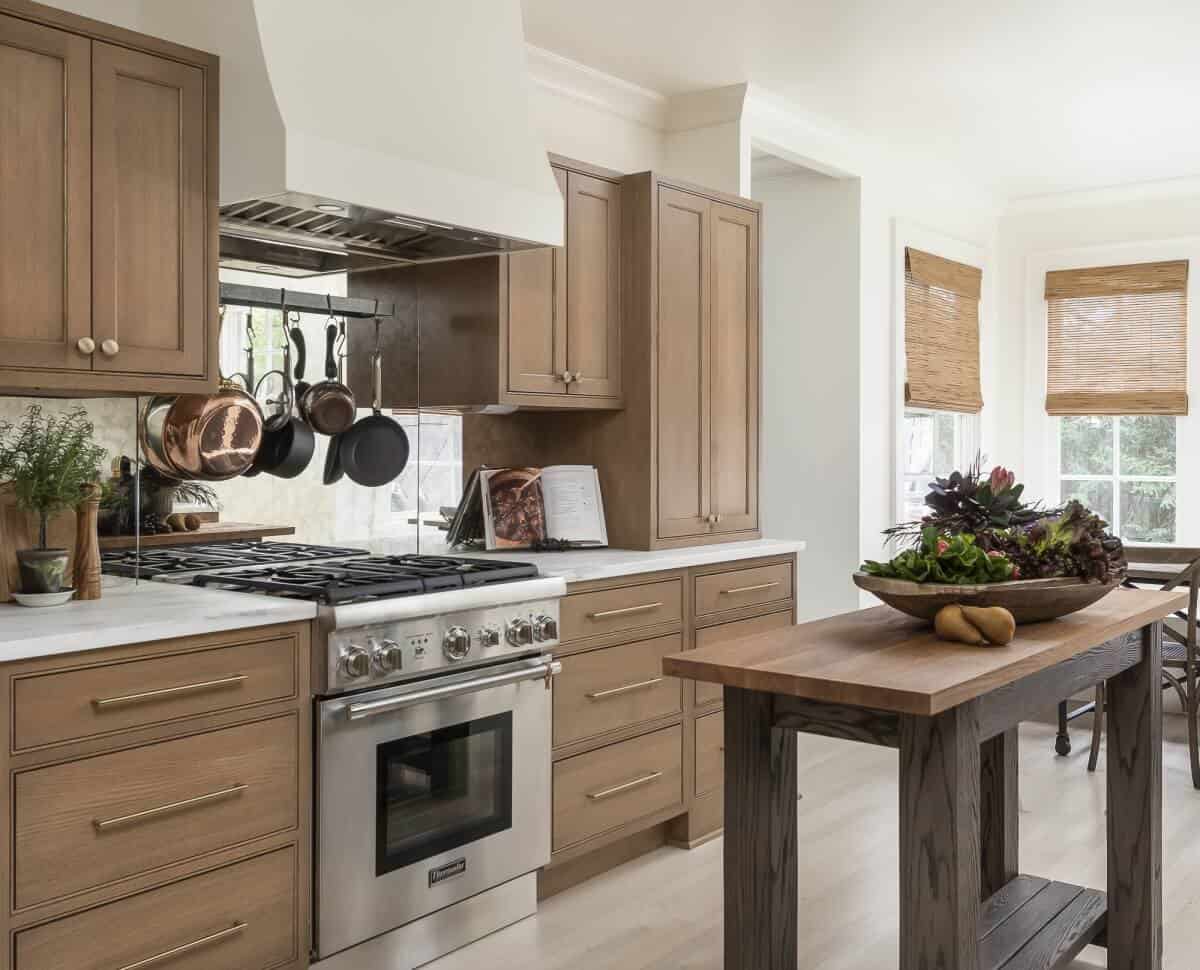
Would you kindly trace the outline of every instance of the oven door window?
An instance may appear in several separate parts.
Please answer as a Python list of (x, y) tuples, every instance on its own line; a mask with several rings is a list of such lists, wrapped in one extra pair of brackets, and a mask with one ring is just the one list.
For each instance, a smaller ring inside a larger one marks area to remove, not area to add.
[(511, 828), (512, 822), (512, 712), (504, 713), (430, 731), (379, 745), (377, 751), (376, 876), (381, 875)]

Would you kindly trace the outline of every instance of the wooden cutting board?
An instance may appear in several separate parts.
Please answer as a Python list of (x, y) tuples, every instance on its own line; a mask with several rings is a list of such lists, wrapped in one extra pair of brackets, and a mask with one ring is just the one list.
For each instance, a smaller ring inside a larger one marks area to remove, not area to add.
[[(36, 547), (38, 537), (38, 521), (37, 517), (18, 508), (11, 487), (0, 484), (0, 602), (10, 602), (12, 590), (21, 588), (16, 550)], [(74, 509), (67, 509), (50, 520), (48, 527), (48, 545), (52, 548), (66, 548), (73, 559), (76, 535), (76, 517)], [(69, 561), (66, 576), (72, 576), (73, 564)]]

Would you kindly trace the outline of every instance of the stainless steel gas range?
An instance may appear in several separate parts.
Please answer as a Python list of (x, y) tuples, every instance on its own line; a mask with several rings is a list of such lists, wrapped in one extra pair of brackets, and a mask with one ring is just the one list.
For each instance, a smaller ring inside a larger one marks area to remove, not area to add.
[(420, 965), (536, 911), (536, 872), (550, 857), (551, 680), (560, 668), (551, 653), (558, 640), (558, 600), (566, 590), (563, 580), (539, 577), (535, 567), (496, 560), (417, 556), (373, 556), (352, 550), (267, 542), (184, 547), (146, 559), (109, 557), (105, 569), (162, 580), (317, 601), (315, 729), (315, 952), (332, 970), (367, 965), (402, 970)]

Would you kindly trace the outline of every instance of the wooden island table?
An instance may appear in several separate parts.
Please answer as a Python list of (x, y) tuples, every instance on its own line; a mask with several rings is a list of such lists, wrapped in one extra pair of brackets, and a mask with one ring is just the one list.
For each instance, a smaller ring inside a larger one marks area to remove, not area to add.
[[(725, 685), (725, 970), (796, 970), (798, 963), (797, 731), (899, 748), (900, 874), (900, 969), (905, 970), (1046, 970), (1067, 965), (1089, 943), (1107, 946), (1109, 970), (1158, 970), (1161, 966), (1161, 619), (1187, 603), (1187, 593), (1118, 589), (1088, 609), (1056, 621), (1019, 627), (1017, 638), (1007, 647), (975, 647), (939, 642), (927, 624), (880, 606), (668, 656), (665, 674)], [(1102, 681), (1107, 681), (1107, 893), (1018, 873), (1017, 724)]]

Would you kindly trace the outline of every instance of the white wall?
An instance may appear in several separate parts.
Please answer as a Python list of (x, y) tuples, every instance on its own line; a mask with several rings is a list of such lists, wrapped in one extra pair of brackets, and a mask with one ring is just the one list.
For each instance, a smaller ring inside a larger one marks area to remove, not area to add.
[(532, 97), (532, 112), (548, 151), (622, 172), (629, 173), (661, 168), (663, 160), (663, 133), (655, 128), (610, 112), (580, 99), (544, 86), (534, 85)]
[(858, 565), (860, 400), (859, 377), (859, 181), (803, 173), (753, 180), (753, 197), (764, 204), (762, 259), (763, 396), (762, 427), (761, 512), (763, 533), (773, 538), (806, 540), (808, 549), (798, 559), (798, 613), (801, 620), (855, 608), (860, 600), (847, 577)]

